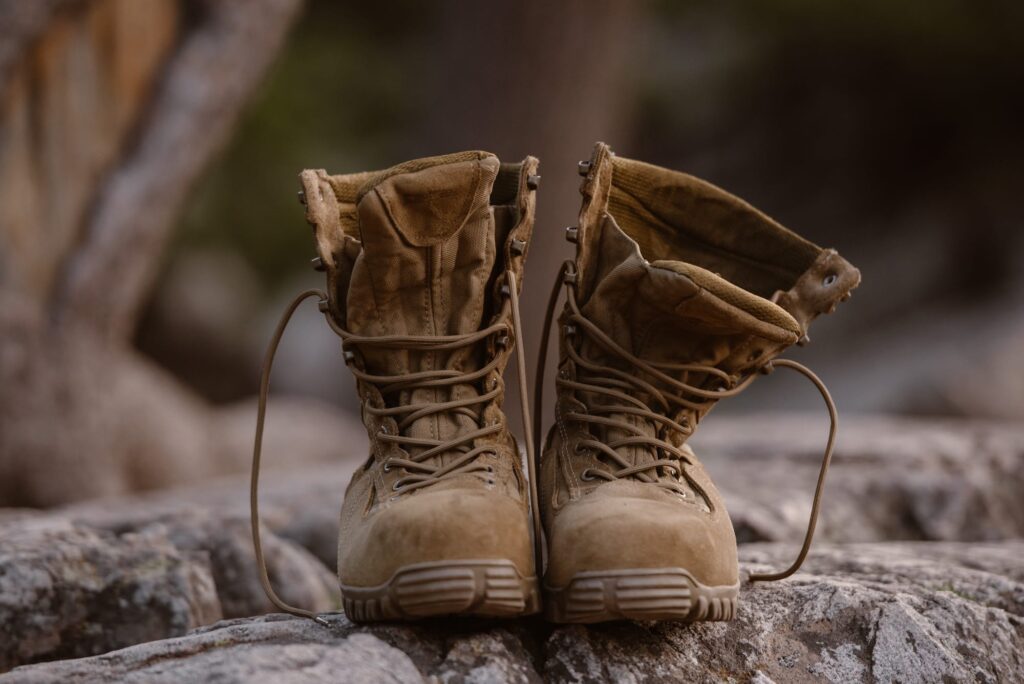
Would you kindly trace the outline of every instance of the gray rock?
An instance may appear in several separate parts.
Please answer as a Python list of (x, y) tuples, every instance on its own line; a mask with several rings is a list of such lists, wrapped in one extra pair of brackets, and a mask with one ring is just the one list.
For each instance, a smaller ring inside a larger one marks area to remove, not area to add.
[[(504, 622), (437, 621), (405, 625), (356, 626), (340, 615), (332, 615), (328, 629), (307, 620), (276, 615), (222, 622), (178, 638), (142, 644), (101, 656), (26, 666), (0, 677), (0, 682), (98, 681), (157, 682), (321, 682), (412, 682), (643, 681), (832, 682), (1021, 681), (1024, 670), (1024, 541), (986, 544), (900, 543), (826, 546), (815, 551), (802, 572), (785, 582), (744, 587), (737, 621), (694, 625), (619, 623), (591, 626), (554, 627), (537, 618)], [(788, 545), (759, 544), (741, 548), (745, 571), (782, 566), (795, 550)]]
[[(8, 665), (97, 653), (143, 641), (172, 637), (217, 619), (256, 615), (272, 611), (255, 574), (248, 523), (247, 481), (226, 477), (204, 485), (77, 504), (46, 515), (26, 509), (0, 509), (0, 551), (11, 548), (8, 538), (20, 539), (19, 554), (0, 553), (0, 582), (6, 582), (2, 605), (18, 618), (2, 622), (0, 646)], [(819, 529), (818, 541), (994, 539), (1024, 536), (1024, 430), (1004, 424), (853, 417), (844, 421)], [(815, 548), (807, 567), (811, 573), (775, 587), (755, 587), (745, 594), (746, 613), (722, 635), (748, 633), (745, 649), (775, 650), (758, 631), (772, 632), (759, 618), (816, 600), (845, 601), (842, 618), (862, 635), (814, 652), (800, 665), (818, 677), (847, 675), (881, 666), (874, 651), (879, 634), (889, 639), (877, 607), (886, 604), (886, 617), (911, 615), (922, 591), (950, 602), (961, 593), (1007, 615), (1020, 615), (1021, 547), (1011, 543), (987, 545), (925, 544)], [(701, 652), (740, 679), (791, 679), (797, 675), (760, 664), (750, 667), (714, 648), (718, 626), (652, 628), (632, 642), (625, 638), (639, 627), (612, 626), (552, 633), (540, 620), (492, 626), (445, 626), (441, 632), (415, 627), (373, 628), (372, 633), (407, 654), (419, 672), (448, 681), (574, 677), (594, 670), (596, 678), (643, 678), (640, 656), (665, 639), (704, 639), (702, 651), (687, 641), (687, 652)], [(741, 541), (798, 541), (802, 536), (825, 429), (819, 417), (758, 415), (742, 418), (717, 417), (701, 427), (695, 446), (725, 492)], [(272, 580), (285, 601), (325, 611), (337, 605), (336, 584), (328, 569), (334, 566), (338, 509), (354, 460), (335, 465), (266, 472), (262, 484), (264, 539)], [(217, 603), (217, 611), (198, 611), (189, 618), (153, 620), (149, 611), (132, 606), (99, 616), (66, 606), (83, 601), (106, 611), (103, 589), (92, 588), (75, 570), (53, 575), (50, 592), (68, 600), (38, 600), (18, 558), (36, 558), (28, 567), (68, 567), (62, 558), (82, 546), (109, 567), (132, 567), (128, 558), (149, 554), (176, 559), (160, 577), (182, 593), (200, 591), (180, 578), (189, 577)], [(746, 545), (741, 553), (748, 562), (785, 563), (782, 547)], [(684, 665), (657, 651), (657, 670), (678, 675)], [(959, 624), (973, 624), (967, 603), (949, 608)], [(965, 667), (955, 648), (940, 667), (959, 673)], [(818, 638), (809, 632), (782, 631), (780, 639)], [(50, 544), (50, 529), (62, 530), (60, 544)], [(55, 626), (48, 631), (20, 626), (30, 622)], [(914, 642), (929, 647), (928, 630)], [(564, 634), (588, 634), (576, 644)], [(603, 647), (599, 635), (619, 635)], [(934, 630), (946, 630), (952, 622), (934, 623)], [(544, 648), (549, 636), (560, 649)]]
[[(852, 415), (842, 417), (837, 445), (827, 483), (817, 539), (838, 542), (858, 542), (888, 540), (989, 540), (1019, 538), (1024, 535), (1024, 426), (1003, 423)], [(695, 450), (723, 491), (740, 542), (802, 540), (827, 433), (827, 415), (813, 414), (758, 414), (745, 417), (709, 417), (691, 440)]]
[[(1024, 537), (1024, 458), (1024, 427), (981, 421), (963, 421), (850, 415), (843, 416), (817, 535), (821, 541), (858, 542), (894, 540), (979, 541)], [(815, 413), (709, 417), (693, 437), (693, 446), (723, 491), (741, 542), (802, 540), (827, 429), (827, 415)], [(306, 466), (289, 472), (269, 470), (261, 480), (262, 502), (265, 524), (277, 534), (306, 548), (331, 569), (335, 568), (339, 509), (346, 485), (360, 459), (346, 459), (335, 465)], [(77, 505), (62, 510), (76, 519), (91, 524), (116, 525), (124, 519), (146, 519), (201, 507), (241, 518), (248, 515), (247, 480), (224, 478), (201, 485)]]
[(0, 529), (0, 671), (21, 663), (44, 659), (76, 657), (101, 652), (148, 640), (181, 634), (223, 617), (208, 557), (176, 548), (161, 529), (120, 535), (82, 528), (60, 519), (41, 517), (19, 520)]
[[(732, 623), (710, 623), (693, 626), (619, 624), (590, 629), (578, 627), (556, 630), (547, 644), (546, 675), (552, 681), (606, 680), (619, 681), (815, 681), (846, 682), (1019, 681), (1024, 674), (1024, 542), (1005, 542), (997, 544), (900, 543), (829, 546), (816, 549), (801, 572), (784, 582), (744, 586), (738, 619)], [(740, 547), (745, 571), (782, 567), (796, 551), (791, 547), (765, 544)]]
[[(273, 608), (261, 588), (253, 559), (248, 519), (216, 515), (202, 509), (121, 522), (118, 526), (85, 525), (57, 515), (18, 516), (0, 525), (0, 670), (33, 661), (97, 654), (136, 643), (175, 636), (226, 617), (245, 616), (269, 612)], [(305, 550), (268, 532), (264, 537), (270, 575), (284, 600), (318, 610), (329, 610), (337, 606), (337, 584), (331, 573)]]
[[(344, 492), (354, 468), (361, 464), (362, 459), (342, 460), (338, 465), (313, 465), (287, 471), (269, 469), (262, 473), (260, 507), (262, 521), (275, 535), (296, 543), (309, 551), (332, 571), (336, 566), (338, 518)], [(205, 484), (87, 502), (62, 508), (59, 512), (85, 525), (115, 529), (126, 524), (137, 528), (152, 521), (171, 519), (200, 509), (217, 518), (244, 519), (248, 526), (249, 508), (249, 478), (225, 477), (213, 479)]]
[[(217, 515), (200, 509), (186, 514), (175, 514), (152, 524), (166, 527), (169, 539), (178, 549), (199, 551), (208, 555), (217, 591), (225, 617), (245, 617), (275, 611), (262, 588), (255, 563), (249, 517)], [(335, 576), (304, 548), (280, 538), (272, 532), (264, 530), (263, 543), (269, 575), (278, 593), (286, 602), (316, 610), (330, 610), (340, 606), (340, 594)]]

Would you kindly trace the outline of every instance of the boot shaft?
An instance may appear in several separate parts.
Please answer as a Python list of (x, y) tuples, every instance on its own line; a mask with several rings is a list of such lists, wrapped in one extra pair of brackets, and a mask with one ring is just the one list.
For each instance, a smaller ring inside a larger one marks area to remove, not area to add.
[[(567, 300), (560, 319), (560, 358), (554, 441), (568, 446), (561, 456), (568, 473), (578, 473), (580, 492), (598, 487), (610, 477), (657, 483), (706, 509), (716, 506), (708, 486), (687, 474), (696, 470), (673, 464), (698, 462), (685, 443), (704, 416), (720, 399), (738, 394), (785, 349), (805, 338), (809, 324), (816, 316), (833, 310), (859, 282), (860, 273), (837, 254), (801, 238), (736, 197), (694, 177), (613, 155), (607, 145), (598, 144), (590, 161), (580, 163), (583, 201), (578, 224), (567, 235), (577, 246), (576, 258), (567, 276)], [(570, 491), (545, 493), (542, 498), (573, 497)]]
[[(820, 314), (830, 312), (859, 284), (860, 273), (833, 250), (821, 248), (790, 231), (740, 199), (695, 177), (614, 155), (605, 143), (598, 144), (590, 161), (581, 163), (583, 201), (577, 229), (569, 235), (577, 243), (577, 300), (581, 313), (626, 351), (649, 362), (711, 367), (738, 383), (793, 344), (807, 340), (808, 325)], [(721, 374), (689, 371), (670, 373), (677, 379), (704, 389), (721, 389), (729, 385)], [(584, 335), (578, 350), (584, 357), (628, 370), (629, 365)], [(703, 397), (690, 397), (703, 406), (690, 417), (694, 423), (714, 404)]]
[(540, 536), (536, 521), (531, 526), (530, 505), (537, 500), (523, 474), (519, 452), (502, 410), (505, 368), (514, 352), (523, 379), (518, 290), (534, 219), (537, 160), (529, 158), (518, 164), (504, 164), (487, 152), (467, 152), (407, 162), (385, 171), (335, 176), (316, 170), (301, 173), (308, 220), (313, 224), (321, 263), (328, 277), (328, 293), (321, 305), (333, 330), (341, 337), (347, 363), (356, 380), (370, 442), (370, 459), (354, 473), (342, 504), (338, 550), (338, 573), (347, 613), (359, 621), (451, 614), (511, 616), (537, 611), (539, 602), (534, 540)]
[[(560, 317), (560, 362), (557, 378), (556, 426), (549, 433), (540, 466), (541, 509), (550, 548), (545, 574), (549, 615), (557, 622), (595, 622), (621, 618), (695, 620), (733, 618), (739, 589), (736, 540), (723, 498), (686, 441), (715, 402), (741, 392), (759, 372), (786, 365), (806, 375), (820, 390), (833, 420), (805, 541), (797, 561), (783, 573), (751, 576), (756, 580), (778, 579), (796, 572), (809, 548), (835, 434), (835, 408), (823, 384), (809, 370), (790, 360), (771, 360), (803, 338), (815, 316), (832, 310), (859, 282), (859, 273), (837, 254), (802, 239), (741, 200), (691, 176), (615, 156), (599, 142), (590, 161), (581, 162), (583, 204), (578, 223), (567, 235), (577, 246), (576, 258), (562, 266), (567, 301)], [(549, 302), (548, 321), (557, 301), (557, 288)]]
[[(367, 426), (375, 452), (404, 457), (424, 452), (431, 444), (473, 434), (482, 425), (501, 424), (501, 430), (469, 441), (450, 453), (442, 450), (430, 459), (441, 468), (467, 450), (489, 442), (514, 451), (514, 441), (504, 427), (502, 375), (513, 347), (507, 272), (521, 275), (533, 225), (537, 161), (531, 157), (518, 164), (503, 164), (487, 152), (465, 152), (407, 162), (383, 171), (331, 176), (322, 170), (306, 170), (301, 175), (307, 219), (313, 227), (320, 261), (328, 280), (328, 312), (339, 328), (346, 330), (345, 357), (356, 374)], [(379, 340), (396, 337), (420, 340), (408, 345), (353, 344), (352, 339)], [(442, 370), (460, 378), (458, 383), (435, 377), (432, 382), (416, 382), (416, 378)], [(431, 342), (488, 332), (469, 344), (437, 344)], [(378, 444), (382, 432), (424, 443)], [(443, 404), (463, 404), (446, 411), (402, 411), (403, 407), (425, 407)]]

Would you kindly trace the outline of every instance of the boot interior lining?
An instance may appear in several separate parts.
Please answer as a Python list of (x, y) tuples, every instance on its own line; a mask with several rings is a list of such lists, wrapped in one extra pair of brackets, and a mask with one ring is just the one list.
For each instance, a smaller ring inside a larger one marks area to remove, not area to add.
[(489, 202), (493, 206), (517, 205), (519, 186), (522, 163), (518, 163), (502, 163), (492, 188)]
[(699, 266), (756, 295), (769, 300), (777, 290), (788, 291), (817, 258), (820, 248), (785, 228), (747, 203), (715, 186), (688, 175), (632, 160), (615, 157), (608, 209), (620, 228), (636, 242), (645, 258), (652, 260), (675, 260)]

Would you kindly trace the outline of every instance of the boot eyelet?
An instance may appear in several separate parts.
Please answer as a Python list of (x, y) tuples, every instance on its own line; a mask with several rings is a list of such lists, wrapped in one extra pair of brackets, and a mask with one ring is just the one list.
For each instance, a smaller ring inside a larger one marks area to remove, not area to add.
[(383, 465), (382, 470), (386, 473), (391, 471), (392, 467), (391, 463), (389, 461), (385, 461)]
[(493, 473), (495, 472), (495, 470), (493, 466), (489, 465), (486, 468), (486, 472)]
[(584, 481), (593, 481), (597, 479), (592, 473), (592, 469), (588, 468), (584, 470), (580, 475), (580, 479)]
[(495, 480), (492, 478), (488, 478), (487, 481), (486, 481), (489, 486), (494, 486), (495, 484)]
[(496, 460), (499, 457), (497, 452), (495, 451), (490, 451), (492, 452), (488, 452), (488, 457)]
[(822, 282), (822, 286), (826, 287), (830, 287), (837, 281), (838, 277), (834, 272), (830, 274), (826, 275)]
[(397, 481), (393, 484), (392, 489), (393, 491), (398, 492), (400, 488), (400, 481)]

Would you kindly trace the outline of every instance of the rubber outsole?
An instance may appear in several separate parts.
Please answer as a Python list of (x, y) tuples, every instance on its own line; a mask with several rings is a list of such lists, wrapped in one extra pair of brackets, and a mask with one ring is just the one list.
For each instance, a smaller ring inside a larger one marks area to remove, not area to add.
[(410, 620), (440, 616), (514, 617), (540, 612), (539, 582), (536, 577), (522, 577), (512, 561), (484, 559), (428, 562), (405, 566), (395, 572), (389, 581), (375, 587), (357, 587), (341, 585), (344, 609), (347, 616), (355, 622), (371, 622), (391, 620)]
[(545, 611), (548, 619), (557, 623), (590, 623), (619, 620), (731, 621), (736, 615), (739, 585), (707, 586), (695, 580), (689, 572), (681, 568), (657, 568), (585, 572), (576, 574), (565, 589), (545, 587)]

